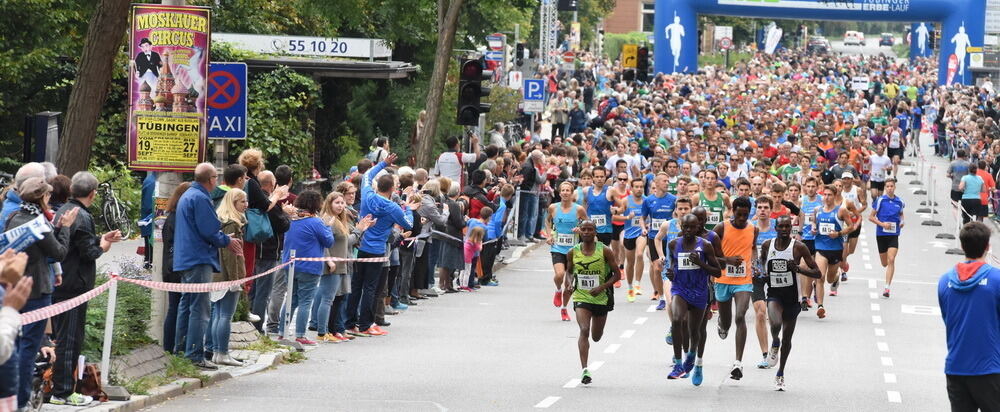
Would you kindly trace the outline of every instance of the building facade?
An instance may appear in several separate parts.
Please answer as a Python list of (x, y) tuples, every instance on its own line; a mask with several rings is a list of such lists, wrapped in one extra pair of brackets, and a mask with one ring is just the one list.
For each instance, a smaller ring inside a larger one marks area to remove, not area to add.
[(605, 19), (604, 26), (606, 33), (616, 33), (643, 32), (652, 33), (654, 22), (654, 0), (617, 0), (615, 8), (610, 16)]

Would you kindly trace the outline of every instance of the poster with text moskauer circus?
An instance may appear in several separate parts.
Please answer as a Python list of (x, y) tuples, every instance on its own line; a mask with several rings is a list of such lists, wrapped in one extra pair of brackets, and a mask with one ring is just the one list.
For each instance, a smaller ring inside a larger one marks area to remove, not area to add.
[(206, 143), (206, 101), (210, 38), (210, 10), (204, 7), (152, 5), (132, 5), (130, 45), (129, 119), (128, 138), (129, 167), (134, 170), (171, 171), (192, 171), (197, 164), (205, 159)]

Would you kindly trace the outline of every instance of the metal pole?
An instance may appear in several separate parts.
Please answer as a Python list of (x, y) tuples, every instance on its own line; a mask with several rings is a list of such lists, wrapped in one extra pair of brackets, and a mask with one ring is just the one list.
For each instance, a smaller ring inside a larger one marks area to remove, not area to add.
[(514, 33), (514, 41), (516, 47), (516, 44), (520, 43), (520, 26), (519, 24), (515, 24)]
[(110, 368), (110, 356), (113, 337), (113, 332), (115, 316), (117, 296), (117, 279), (112, 277), (109, 281), (111, 284), (109, 289), (104, 336), (101, 361), (101, 382), (103, 386), (108, 386), (111, 373)]
[[(288, 338), (288, 329), (290, 326), (292, 315), (292, 310), (291, 303), (294, 290), (294, 274), (296, 250), (292, 249), (290, 252), (290, 265), (288, 266), (286, 278), (286, 293), (284, 305), (284, 315), (282, 321), (283, 324), (282, 333), (283, 340), (293, 340)], [(303, 316), (303, 314), (299, 314), (299, 316)]]

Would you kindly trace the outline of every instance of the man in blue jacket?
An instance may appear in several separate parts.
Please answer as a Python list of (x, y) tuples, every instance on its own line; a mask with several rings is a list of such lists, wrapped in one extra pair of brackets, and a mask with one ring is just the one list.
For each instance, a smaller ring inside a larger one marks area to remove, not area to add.
[[(221, 272), (218, 249), (225, 247), (235, 254), (242, 255), (242, 241), (221, 233), (221, 226), (208, 193), (215, 189), (219, 173), (211, 163), (202, 163), (195, 168), (195, 179), (190, 188), (181, 196), (176, 210), (177, 218), (175, 232), (173, 270), (182, 273), (182, 284), (211, 283), (213, 272)], [(184, 293), (178, 307), (175, 350), (184, 352), (186, 357), (202, 369), (217, 369), (216, 365), (204, 358), (204, 342), (209, 321), (210, 310), (208, 293)]]
[(945, 324), (948, 353), (945, 363), (947, 390), (953, 411), (1000, 411), (1000, 270), (986, 263), (985, 256), (989, 247), (991, 234), (988, 227), (978, 222), (971, 222), (962, 228), (959, 237), (967, 261), (959, 263), (938, 281), (938, 298), (942, 316)]

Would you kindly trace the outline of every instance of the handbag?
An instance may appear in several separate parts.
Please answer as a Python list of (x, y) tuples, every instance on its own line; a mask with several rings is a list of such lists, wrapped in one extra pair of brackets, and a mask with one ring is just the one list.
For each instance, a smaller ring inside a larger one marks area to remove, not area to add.
[(247, 209), (245, 213), (247, 221), (245, 237), (244, 239), (251, 243), (260, 243), (270, 238), (274, 235), (268, 216), (263, 212), (258, 209)]

